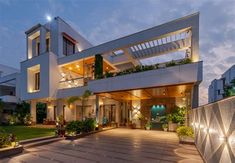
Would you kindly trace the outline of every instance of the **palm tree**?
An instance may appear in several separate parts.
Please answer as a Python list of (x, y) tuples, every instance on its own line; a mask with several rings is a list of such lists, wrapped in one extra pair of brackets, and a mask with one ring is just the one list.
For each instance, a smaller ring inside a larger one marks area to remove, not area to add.
[(83, 113), (85, 101), (89, 98), (90, 95), (92, 95), (92, 92), (89, 90), (88, 90), (84, 91), (84, 93), (80, 96), (73, 96), (67, 99), (67, 101), (68, 105), (69, 105), (77, 101), (81, 101), (82, 105), (81, 107), (82, 113), (82, 121), (83, 119)]

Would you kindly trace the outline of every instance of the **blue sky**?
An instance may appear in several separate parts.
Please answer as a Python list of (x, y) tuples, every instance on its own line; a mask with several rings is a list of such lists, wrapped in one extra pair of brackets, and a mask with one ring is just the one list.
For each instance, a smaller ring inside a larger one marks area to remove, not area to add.
[(19, 62), (25, 60), (26, 56), (26, 42), (24, 32), (32, 26), (38, 23), (46, 23), (45, 15), (49, 14), (54, 17), (59, 16), (66, 21), (92, 43), (95, 45), (120, 37), (175, 19), (194, 12), (200, 11), (200, 54), (201, 58), (204, 62), (204, 79), (200, 89), (200, 103), (203, 104), (207, 102), (207, 89), (209, 84), (214, 78), (218, 78), (226, 69), (235, 63), (235, 0), (163, 0), (75, 0), (4, 0), (0, 0), (0, 64), (6, 64), (13, 67), (20, 68)]

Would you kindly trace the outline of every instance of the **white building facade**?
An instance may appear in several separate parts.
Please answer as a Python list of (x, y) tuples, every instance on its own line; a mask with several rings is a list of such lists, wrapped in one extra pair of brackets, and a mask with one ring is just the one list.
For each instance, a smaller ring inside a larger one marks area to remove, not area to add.
[(226, 86), (230, 86), (232, 81), (235, 80), (235, 65), (232, 66), (232, 67), (227, 70), (227, 71), (222, 74), (220, 79), (214, 79), (211, 83), (208, 89), (208, 102), (211, 103), (222, 99), (225, 98), (226, 91), (225, 90)]
[[(199, 60), (199, 14), (196, 13), (146, 30), (95, 46), (90, 43), (61, 18), (57, 17), (50, 22), (44, 25), (39, 24), (26, 31), (27, 51), (26, 60), (21, 62), (20, 89), (20, 99), (31, 103), (31, 113), (33, 121), (37, 123), (37, 103), (45, 103), (47, 112), (45, 119), (48, 121), (55, 121), (57, 116), (63, 116), (65, 121), (80, 120), (86, 118), (95, 118), (100, 125), (105, 116), (109, 121), (119, 125), (123, 125), (134, 121), (139, 128), (143, 127), (147, 120), (154, 120), (151, 114), (151, 109), (162, 107), (168, 112), (172, 111), (174, 106), (186, 106), (189, 110), (198, 106), (198, 89), (199, 85), (202, 80), (202, 61)], [(158, 56), (171, 56), (171, 53), (183, 53), (183, 57), (165, 62), (153, 62), (158, 60)], [(93, 93), (86, 100), (78, 100), (70, 104), (68, 103), (68, 99), (75, 96), (81, 96), (88, 90)], [(146, 60), (151, 60), (152, 65), (147, 65)]]

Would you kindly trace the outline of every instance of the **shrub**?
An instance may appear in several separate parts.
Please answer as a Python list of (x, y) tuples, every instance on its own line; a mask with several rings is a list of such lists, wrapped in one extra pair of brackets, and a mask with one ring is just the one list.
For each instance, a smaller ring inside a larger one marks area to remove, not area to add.
[(95, 130), (96, 125), (96, 121), (94, 119), (90, 118), (87, 119), (83, 121), (73, 121), (69, 122), (66, 126), (66, 131), (70, 134), (80, 134), (78, 133), (83, 132), (87, 133)]
[(166, 63), (166, 67), (169, 67), (177, 65), (176, 64), (174, 60), (173, 60), (170, 62)]
[(151, 128), (152, 126), (151, 122), (147, 122), (149, 123), (146, 123), (145, 127), (147, 128), (147, 127)]
[(180, 126), (182, 127), (178, 127), (176, 131), (179, 137), (183, 137), (186, 136), (194, 138), (192, 137), (194, 137), (194, 133), (192, 128), (187, 126)]
[(69, 122), (66, 126), (66, 130), (67, 132), (72, 133), (79, 134), (81, 132), (82, 126), (82, 122), (80, 121), (73, 121)]
[(96, 121), (95, 120), (91, 118), (87, 118), (86, 120), (82, 121), (82, 132), (87, 132), (85, 133), (89, 132), (94, 131), (96, 126)]

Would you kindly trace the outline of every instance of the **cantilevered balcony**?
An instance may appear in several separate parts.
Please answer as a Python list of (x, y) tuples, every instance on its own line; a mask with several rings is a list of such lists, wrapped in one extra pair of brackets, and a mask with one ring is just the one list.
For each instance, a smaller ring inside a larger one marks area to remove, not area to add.
[(88, 84), (88, 88), (94, 92), (96, 93), (105, 92), (135, 89), (141, 88), (158, 87), (162, 86), (175, 85), (193, 83), (200, 83), (202, 80), (202, 62), (198, 62), (194, 63), (179, 65), (151, 70), (142, 72), (135, 73), (119, 76), (113, 77), (97, 80), (89, 81)]
[[(77, 95), (87, 89), (91, 90), (94, 93), (110, 92), (115, 91), (127, 90), (143, 88), (157, 87), (173, 85), (188, 84), (199, 84), (202, 80), (202, 62), (196, 62), (194, 63), (171, 65), (168, 62), (168, 67), (160, 67), (156, 69), (139, 72), (132, 73), (120, 75), (121, 76), (107, 77), (102, 79), (90, 80), (87, 83), (83, 84), (82, 79), (78, 79), (81, 83), (76, 85), (64, 87), (58, 91), (58, 97), (63, 97)], [(73, 83), (77, 82), (77, 80), (74, 80)]]

